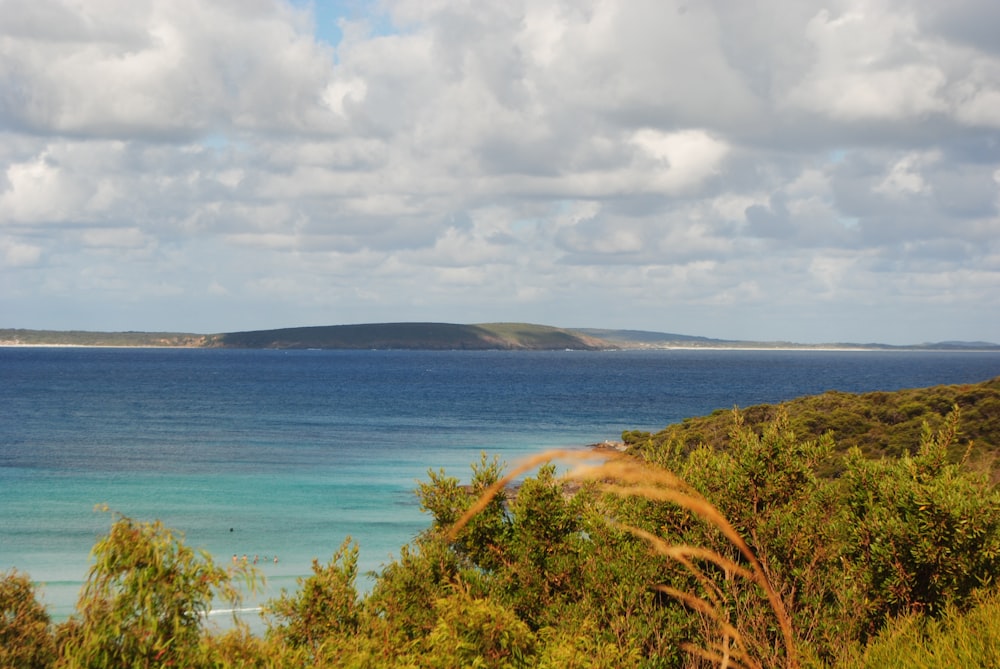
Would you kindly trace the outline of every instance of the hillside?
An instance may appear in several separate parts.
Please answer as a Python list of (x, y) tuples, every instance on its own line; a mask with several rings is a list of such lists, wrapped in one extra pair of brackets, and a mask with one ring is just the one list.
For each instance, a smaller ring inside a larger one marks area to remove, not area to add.
[(211, 336), (208, 345), (232, 348), (273, 348), (294, 349), (311, 348), (344, 349), (505, 350), (557, 350), (566, 349), (589, 350), (604, 348), (608, 345), (596, 339), (557, 328), (537, 325), (504, 323), (476, 325), (464, 325), (441, 323), (388, 323), (307, 327), (231, 333)]
[[(799, 439), (816, 439), (827, 433), (832, 434), (838, 452), (857, 446), (868, 458), (899, 457), (919, 443), (925, 421), (931, 429), (939, 429), (955, 405), (960, 411), (958, 439), (949, 449), (950, 460), (957, 461), (968, 451), (972, 460), (993, 473), (993, 479), (1000, 481), (1000, 377), (977, 384), (936, 386), (927, 388), (857, 394), (834, 391), (799, 398), (777, 405), (758, 405), (740, 409), (746, 424), (756, 430), (774, 419), (780, 410), (787, 413), (790, 427)], [(707, 416), (689, 418), (653, 434), (634, 432), (625, 434), (626, 441), (634, 445), (637, 451), (654, 460), (657, 452), (676, 446), (687, 452), (702, 444), (718, 449), (727, 449), (733, 425), (732, 410), (719, 410)]]
[(212, 334), (149, 332), (52, 331), (24, 329), (0, 329), (0, 345), (51, 346), (181, 347), (305, 349), (310, 348), (335, 349), (482, 350), (591, 350), (617, 347), (613, 344), (580, 332), (547, 326), (521, 323), (495, 323), (472, 325), (441, 323), (383, 323), (285, 328)]
[(206, 345), (210, 338), (206, 335), (190, 333), (160, 332), (133, 332), (59, 331), (0, 328), (0, 345), (47, 346), (165, 347), (198, 347)]
[(755, 342), (743, 342), (680, 334), (638, 330), (624, 330), (589, 328), (578, 328), (573, 331), (617, 345), (628, 348), (641, 347), (690, 346), (702, 346), (709, 347), (718, 346), (751, 345)]
[(700, 336), (646, 331), (585, 328), (565, 328), (523, 323), (452, 324), (448, 323), (404, 322), (300, 327), (208, 334), (165, 332), (135, 332), (52, 331), (23, 329), (0, 329), (0, 345), (183, 347), (303, 349), (307, 348), (338, 349), (483, 350), (596, 350), (619, 349), (718, 348), (772, 349), (776, 348), (813, 349), (830, 348), (896, 350), (977, 350), (1000, 351), (1000, 345), (983, 342), (967, 342), (953, 341), (899, 346), (871, 343), (800, 344), (789, 342), (765, 342), (716, 339)]

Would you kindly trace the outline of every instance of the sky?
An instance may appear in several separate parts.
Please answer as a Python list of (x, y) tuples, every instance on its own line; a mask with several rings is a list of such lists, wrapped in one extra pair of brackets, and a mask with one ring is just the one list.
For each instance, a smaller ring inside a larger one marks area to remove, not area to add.
[(505, 0), (501, 3), (460, 0), (0, 0), (0, 327), (209, 333), (313, 325), (415, 321), (466, 323), (513, 321), (559, 326), (635, 329), (743, 340), (911, 344), (952, 340), (1000, 342), (1000, 4), (994, 0)]

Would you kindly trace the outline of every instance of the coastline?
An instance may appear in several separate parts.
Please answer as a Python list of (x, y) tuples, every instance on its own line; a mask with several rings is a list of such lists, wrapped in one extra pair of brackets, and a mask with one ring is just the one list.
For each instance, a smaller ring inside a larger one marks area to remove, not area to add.
[(912, 344), (890, 344), (871, 340), (858, 342), (840, 340), (812, 343), (805, 343), (781, 339), (755, 340), (713, 338), (675, 333), (612, 329), (562, 328), (528, 323), (499, 323), (471, 324), (400, 322), (294, 327), (210, 334), (170, 331), (107, 331), (0, 328), (0, 346), (90, 347), (113, 348), (223, 348), (293, 350), (307, 349), (330, 350), (535, 351), (627, 351), (631, 350), (816, 351), (1000, 351), (1000, 345), (983, 339), (928, 341)]
[(0, 348), (84, 348), (107, 349), (190, 349), (207, 348), (198, 346), (166, 345), (159, 345), (145, 344), (139, 345), (117, 344), (68, 344), (46, 343), (32, 343), (28, 344), (22, 343), (0, 342)]
[[(673, 351), (807, 352), (891, 352), (1000, 353), (1000, 347), (954, 347), (873, 345), (869, 346), (803, 345), (736, 345), (690, 346), (678, 345), (650, 346), (646, 345), (596, 349), (563, 349), (568, 352), (583, 353), (598, 352)], [(138, 344), (28, 343), (0, 341), (0, 349), (48, 348), (125, 349), (137, 350), (142, 349), (226, 350), (248, 350), (241, 347), (158, 344)], [(400, 347), (361, 349), (349, 347), (302, 348), (292, 347), (265, 347), (254, 350), (322, 350), (326, 351), (345, 350), (361, 350), (386, 351), (393, 350), (467, 352), (496, 351), (531, 353), (542, 351), (547, 352), (558, 352), (550, 349), (476, 349), (450, 348), (446, 349), (428, 348), (404, 348)]]

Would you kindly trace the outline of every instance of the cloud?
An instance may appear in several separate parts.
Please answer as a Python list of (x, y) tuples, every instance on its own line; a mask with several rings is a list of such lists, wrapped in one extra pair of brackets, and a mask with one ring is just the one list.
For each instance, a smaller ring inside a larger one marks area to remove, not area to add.
[[(1000, 339), (1000, 330), (981, 316), (1000, 307), (1000, 232), (1000, 51), (987, 27), (996, 16), (995, 2), (907, 0), (743, 3), (662, 1), (550, 0), (479, 5), (441, 0), (398, 0), (356, 8), (336, 22), (337, 44), (323, 42), (310, 4), (277, 0), (97, 0), (83, 4), (40, 0), (0, 0), (0, 283), (0, 310), (18, 326), (217, 330), (370, 320), (518, 320), (647, 328), (731, 337), (910, 340), (916, 333), (903, 312), (947, 303), (948, 320), (929, 315), (919, 339)], [(25, 299), (58, 305), (85, 290), (101, 323), (61, 322), (58, 309), (22, 308)]]
[(707, 178), (718, 173), (719, 166), (728, 151), (726, 143), (716, 139), (700, 129), (694, 129), (671, 133), (664, 133), (649, 129), (643, 129), (634, 133), (631, 141), (652, 160), (651, 172), (652, 176), (651, 190), (671, 195), (675, 195), (698, 186)]
[(329, 122), (314, 90), (327, 79), (330, 68), (325, 49), (310, 37), (306, 15), (276, 2), (135, 2), (107, 0), (76, 4), (44, 0), (29, 3), (6, 0), (4, 15), (15, 18), (5, 23), (0, 72), (0, 118), (13, 127), (39, 133), (55, 132), (67, 135), (166, 139), (194, 137), (218, 127), (261, 130), (309, 129)]
[(41, 256), (41, 248), (37, 246), (5, 240), (0, 240), (0, 249), (3, 253), (4, 263), (7, 267), (25, 267), (37, 264)]
[(924, 43), (909, 12), (904, 8), (893, 11), (879, 11), (877, 3), (864, 3), (835, 16), (825, 9), (819, 11), (805, 27), (805, 36), (813, 45), (813, 68), (789, 94), (790, 103), (841, 121), (877, 120), (885, 121), (924, 116), (945, 111), (947, 106), (941, 95), (946, 78), (932, 46)]

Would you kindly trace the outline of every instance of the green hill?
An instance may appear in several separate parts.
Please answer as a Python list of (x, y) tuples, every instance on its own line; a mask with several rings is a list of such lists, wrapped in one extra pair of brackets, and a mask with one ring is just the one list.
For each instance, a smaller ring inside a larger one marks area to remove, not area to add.
[[(773, 420), (780, 411), (787, 413), (790, 427), (799, 439), (816, 439), (828, 432), (832, 435), (838, 451), (842, 452), (856, 445), (869, 458), (899, 457), (919, 444), (925, 421), (931, 429), (940, 429), (952, 408), (957, 406), (960, 412), (958, 441), (948, 450), (951, 460), (958, 461), (968, 449), (971, 458), (993, 471), (995, 481), (1000, 478), (1000, 377), (977, 384), (936, 386), (927, 388), (857, 394), (834, 391), (799, 398), (777, 405), (759, 405), (740, 409), (746, 424), (756, 430)], [(720, 450), (728, 447), (733, 424), (732, 410), (720, 409), (707, 416), (688, 418), (655, 434), (632, 432), (624, 436), (645, 455), (652, 458), (657, 451), (675, 446), (689, 451), (703, 444)]]
[(311, 348), (334, 349), (502, 350), (556, 350), (567, 349), (590, 350), (608, 347), (605, 342), (566, 330), (545, 326), (515, 323), (500, 323), (476, 325), (465, 325), (442, 323), (387, 323), (306, 327), (229, 333), (212, 336), (208, 345), (231, 348), (273, 348), (296, 349)]

